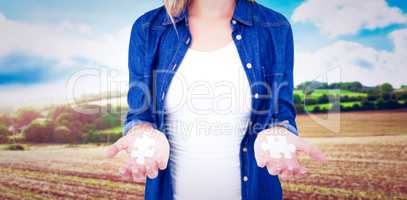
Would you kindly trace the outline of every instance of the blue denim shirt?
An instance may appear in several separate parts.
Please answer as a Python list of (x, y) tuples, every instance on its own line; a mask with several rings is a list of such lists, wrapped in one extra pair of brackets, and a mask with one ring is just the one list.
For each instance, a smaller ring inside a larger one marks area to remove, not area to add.
[[(282, 189), (278, 177), (270, 175), (266, 168), (259, 168), (256, 163), (254, 152), (254, 143), (257, 133), (261, 131), (284, 121), (283, 125), (293, 133), (298, 135), (295, 120), (295, 109), (293, 105), (293, 39), (291, 27), (287, 19), (281, 14), (254, 2), (246, 0), (236, 0), (236, 6), (230, 24), (232, 28), (232, 36), (251, 87), (252, 99), (252, 110), (249, 124), (240, 146), (241, 186), (242, 200), (259, 200), (282, 199)], [(174, 18), (175, 26), (171, 21), (163, 6), (146, 13), (136, 20), (132, 28), (129, 49), (129, 80), (128, 103), (129, 109), (125, 121), (124, 135), (131, 128), (140, 123), (149, 123), (164, 133), (168, 137), (169, 133), (166, 129), (165, 122), (166, 116), (164, 106), (164, 102), (169, 85), (191, 42), (191, 36), (188, 26), (188, 10), (184, 9), (180, 15)], [(171, 173), (171, 165), (169, 164), (166, 170), (160, 171), (158, 177), (154, 179), (147, 178), (145, 192), (145, 200), (173, 200), (173, 191)]]

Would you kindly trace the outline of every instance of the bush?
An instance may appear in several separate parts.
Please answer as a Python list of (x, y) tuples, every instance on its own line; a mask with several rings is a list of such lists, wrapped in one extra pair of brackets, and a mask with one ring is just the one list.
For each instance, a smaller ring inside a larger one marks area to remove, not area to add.
[(377, 108), (380, 109), (394, 109), (399, 108), (402, 106), (395, 100), (391, 100), (393, 99), (388, 100), (380, 99), (377, 101)]
[(0, 143), (7, 143), (8, 141), (8, 136), (12, 135), (11, 134), (11, 133), (5, 125), (0, 124)]
[(63, 126), (58, 126), (60, 127), (55, 128), (54, 132), (53, 137), (54, 142), (59, 143), (74, 143), (76, 141), (75, 138), (75, 137), (67, 127)]
[(364, 110), (372, 110), (376, 109), (376, 107), (375, 103), (372, 102), (366, 99), (364, 100), (362, 100), (361, 105), (361, 109)]
[(360, 96), (353, 96), (343, 95), (345, 96), (341, 96), (340, 99), (341, 102), (348, 102), (363, 101), (361, 100), (366, 99), (366, 97)]
[(95, 124), (95, 128), (99, 130), (111, 128), (119, 126), (121, 122), (120, 121), (120, 117), (121, 116), (109, 113), (108, 113), (106, 114), (105, 114), (96, 119), (94, 123)]
[(53, 141), (54, 127), (53, 122), (45, 119), (38, 119), (36, 120), (35, 120), (29, 125), (25, 131), (25, 139), (27, 142), (40, 143), (44, 143), (51, 142)]
[(361, 110), (361, 106), (358, 104), (353, 104), (350, 110), (357, 111), (357, 110)]
[(12, 135), (12, 134), (6, 126), (2, 124), (0, 124), (0, 135), (3, 135), (8, 136)]
[(331, 112), (341, 112), (339, 111), (344, 110), (343, 105), (342, 107), (339, 101), (335, 101), (332, 105), (330, 109)]
[(15, 120), (16, 119), (11, 116), (6, 114), (0, 114), (0, 124), (2, 124), (6, 126), (10, 126), (14, 124), (13, 123)]
[(12, 144), (8, 145), (5, 149), (6, 150), (19, 151), (23, 151), (27, 149), (27, 147), (21, 144)]
[(8, 137), (6, 135), (0, 134), (0, 144), (8, 143)]
[(329, 98), (327, 94), (324, 94), (320, 96), (317, 100), (318, 105), (319, 104), (322, 104), (329, 103)]
[(337, 83), (333, 83), (329, 85), (330, 90), (331, 89), (335, 89), (348, 90), (356, 92), (363, 92), (364, 88), (364, 86), (359, 82), (341, 82)]
[(293, 97), (294, 101), (293, 99), (294, 103), (295, 104), (303, 104), (304, 103), (300, 95), (294, 93)]
[(82, 142), (85, 137), (84, 136), (89, 132), (94, 130), (94, 125), (84, 119), (83, 115), (79, 113), (74, 112), (72, 113), (60, 113), (58, 117), (56, 119), (55, 124), (59, 127), (66, 127), (69, 131), (72, 138), (72, 142), (77, 143)]
[(321, 110), (320, 106), (315, 106), (313, 110), (312, 111), (312, 112), (317, 113), (321, 112)]
[(407, 101), (407, 91), (397, 91), (399, 92), (395, 92), (395, 95), (394, 93), (396, 100), (403, 101), (403, 102)]
[(295, 107), (296, 113), (301, 114), (301, 113), (305, 113), (305, 108), (303, 104), (302, 103), (300, 104), (295, 104)]
[(17, 111), (16, 123), (16, 127), (22, 127), (28, 125), (35, 120), (41, 117), (41, 113), (40, 112), (33, 109), (28, 108), (26, 109), (21, 109)]
[(313, 98), (305, 98), (304, 103), (306, 105), (313, 105), (318, 104), (318, 100)]
[(122, 133), (121, 132), (107, 131), (102, 131), (96, 132), (96, 131), (88, 134), (88, 136), (86, 142), (91, 143), (110, 143), (114, 142), (119, 139), (122, 135)]

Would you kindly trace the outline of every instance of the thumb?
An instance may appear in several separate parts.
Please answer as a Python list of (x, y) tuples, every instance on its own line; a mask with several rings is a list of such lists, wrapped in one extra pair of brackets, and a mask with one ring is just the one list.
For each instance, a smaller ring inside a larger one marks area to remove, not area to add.
[(108, 148), (105, 154), (105, 157), (108, 158), (112, 158), (118, 154), (119, 152), (128, 148), (126, 144), (126, 140), (124, 135), (123, 137), (120, 138), (120, 139), (110, 146)]
[(165, 170), (167, 167), (168, 163), (168, 159), (162, 158), (161, 158), (158, 163), (158, 168), (161, 170)]
[(308, 143), (301, 139), (301, 140), (297, 146), (298, 150), (302, 152), (308, 156), (312, 159), (316, 161), (321, 164), (325, 164), (327, 161), (325, 156), (323, 152), (316, 148), (308, 144)]

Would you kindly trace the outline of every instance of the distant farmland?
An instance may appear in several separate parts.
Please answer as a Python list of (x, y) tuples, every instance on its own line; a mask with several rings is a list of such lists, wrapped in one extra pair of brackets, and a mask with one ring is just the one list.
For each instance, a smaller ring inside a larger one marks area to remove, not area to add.
[(326, 95), (336, 95), (354, 97), (367, 97), (367, 94), (365, 93), (357, 92), (353, 92), (348, 90), (332, 89), (315, 89), (310, 95), (305, 95), (303, 91), (299, 90), (295, 90), (294, 93), (300, 95), (303, 99), (305, 96), (308, 98), (318, 98), (325, 94)]
[(330, 97), (337, 96), (343, 98), (345, 97), (350, 98), (358, 98), (358, 100), (342, 102), (339, 102), (342, 107), (345, 108), (350, 108), (354, 106), (355, 105), (361, 106), (362, 105), (360, 99), (364, 99), (367, 98), (368, 94), (366, 93), (358, 92), (354, 92), (349, 90), (333, 89), (315, 89), (309, 94), (304, 94), (304, 92), (300, 90), (295, 90), (293, 94), (297, 96), (301, 99), (301, 103), (303, 103), (306, 111), (308, 112), (312, 112), (314, 111), (316, 107), (323, 110), (328, 110), (332, 109), (333, 103), (335, 101), (331, 102), (317, 103), (309, 104), (311, 103), (306, 103), (307, 100), (312, 100), (316, 101), (325, 95), (326, 96), (332, 96)]
[[(298, 122), (302, 137), (313, 136), (306, 139), (322, 149), (326, 154), (329, 161), (327, 165), (321, 167), (311, 162), (307, 159), (302, 159), (303, 163), (310, 168), (310, 172), (303, 178), (283, 182), (285, 199), (407, 199), (407, 112), (401, 111), (394, 111), (390, 112), (364, 112), (335, 114), (334, 119), (340, 118), (342, 125), (339, 133), (334, 133), (318, 124), (309, 116), (298, 116)], [(0, 199), (143, 199), (143, 185), (134, 184), (119, 177), (116, 170), (126, 161), (124, 153), (112, 160), (104, 159), (103, 154), (107, 146), (85, 145), (34, 145), (27, 151), (0, 151)], [(319, 114), (312, 117), (324, 119), (325, 114)]]
[[(373, 136), (396, 135), (407, 135), (407, 109), (402, 110), (384, 111), (363, 111), (357, 112), (335, 113), (322, 114), (300, 115), (297, 117), (298, 127), (300, 130), (302, 136), (307, 137), (337, 137), (348, 136), (352, 137), (363, 136)], [(339, 126), (338, 132), (328, 129), (337, 125)]]
[[(368, 97), (368, 93), (358, 92), (354, 92), (349, 90), (333, 89), (317, 89), (313, 90), (311, 94), (306, 94), (301, 90), (296, 89), (294, 92), (294, 95), (299, 97), (301, 100), (295, 104), (303, 104), (307, 112), (313, 112), (316, 107), (323, 110), (330, 110), (334, 101), (321, 103), (314, 103), (319, 99), (323, 96), (331, 96), (329, 97), (337, 96), (343, 98), (355, 98), (359, 100), (348, 101), (350, 100), (345, 101), (341, 101), (340, 104), (343, 108), (350, 108), (356, 105), (362, 106), (361, 99), (365, 99)], [(114, 106), (127, 106), (127, 96), (114, 96), (116, 97), (105, 98), (94, 100), (85, 101), (81, 102), (93, 105), (101, 105), (99, 106), (110, 104)], [(313, 104), (306, 101), (313, 100), (314, 102)]]

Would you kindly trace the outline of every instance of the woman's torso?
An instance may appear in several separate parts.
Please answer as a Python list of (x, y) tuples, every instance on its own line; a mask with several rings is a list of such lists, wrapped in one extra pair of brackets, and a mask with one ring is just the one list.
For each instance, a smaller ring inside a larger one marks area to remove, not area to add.
[[(270, 122), (272, 115), (281, 120), (288, 120), (294, 124), (295, 113), (294, 108), (290, 100), (292, 96), (292, 72), (293, 60), (291, 27), (287, 19), (279, 13), (255, 3), (244, 0), (236, 0), (237, 4), (230, 23), (232, 30), (231, 36), (235, 44), (246, 75), (249, 81), (251, 88), (252, 111), (248, 128), (240, 143), (239, 154), (241, 178), (240, 182), (243, 200), (282, 199), (282, 190), (278, 177), (269, 175), (266, 169), (257, 167), (253, 149), (253, 144), (257, 133), (265, 128)], [(169, 138), (169, 132), (165, 128), (166, 120), (164, 109), (164, 103), (168, 97), (169, 85), (172, 81), (174, 73), (180, 65), (191, 43), (191, 36), (189, 32), (187, 12), (183, 12), (180, 16), (174, 18), (176, 32), (163, 7), (161, 7), (145, 14), (136, 21), (133, 27), (132, 35), (135, 39), (133, 43), (138, 44), (140, 48), (130, 51), (129, 64), (132, 76), (131, 84), (137, 83), (133, 93), (150, 89), (151, 95), (144, 96), (134, 95), (129, 97), (132, 107), (139, 108), (149, 103), (151, 106), (136, 113), (132, 112), (128, 116), (126, 121), (137, 120), (145, 120), (151, 122)], [(174, 167), (170, 162), (168, 168), (159, 172), (159, 176), (155, 179), (147, 179), (145, 191), (145, 199), (152, 200), (172, 200), (174, 191), (171, 172)], [(270, 97), (279, 90), (283, 91), (279, 94), (278, 108), (273, 105)], [(285, 83), (284, 88), (273, 87)]]
[(179, 200), (194, 199), (198, 200), (221, 199), (241, 199), (239, 148), (248, 124), (251, 104), (250, 87), (234, 43), (230, 42), (226, 46), (216, 50), (205, 52), (189, 49), (177, 71), (170, 85), (165, 103), (165, 107), (167, 115), (166, 124), (169, 131), (169, 140), (171, 147), (170, 163), (173, 167), (171, 172), (174, 186), (174, 199)]

